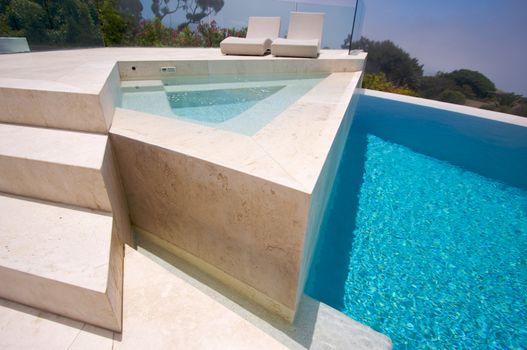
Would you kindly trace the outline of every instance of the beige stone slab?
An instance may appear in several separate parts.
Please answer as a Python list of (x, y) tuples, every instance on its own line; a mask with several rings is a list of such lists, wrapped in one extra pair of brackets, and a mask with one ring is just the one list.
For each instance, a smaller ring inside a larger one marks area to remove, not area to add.
[(82, 92), (89, 92), (96, 93), (101, 91), (106, 83), (108, 78), (111, 76), (114, 70), (118, 77), (118, 70), (113, 59), (109, 56), (101, 60), (95, 60), (87, 62), (78, 62), (76, 66), (68, 70), (63, 70), (61, 75), (57, 79), (58, 83), (63, 83), (71, 86), (78, 86)]
[(99, 101), (102, 111), (104, 118), (106, 128), (105, 133), (108, 131), (112, 123), (115, 107), (119, 105), (121, 100), (120, 79), (117, 66), (114, 66), (107, 78), (99, 94)]
[(51, 350), (84, 349), (88, 350), (95, 349), (112, 349), (113, 341), (113, 332), (77, 321), (38, 310), (31, 307), (9, 301), (4, 299), (0, 299), (0, 348), (5, 349), (38, 349)]
[(135, 243), (131, 227), (128, 206), (122, 182), (122, 178), (117, 161), (115, 157), (113, 146), (108, 142), (104, 155), (103, 165), (101, 169), (101, 174), (103, 178), (105, 188), (111, 207), (112, 214), (114, 221), (114, 228), (117, 235), (121, 242), (129, 245), (135, 248)]
[(275, 315), (291, 323), (294, 319), (295, 310), (280, 303), (253, 287), (243, 282), (211, 264), (162, 239), (137, 227), (133, 227), (136, 234), (137, 245), (143, 247), (146, 245), (158, 247), (172, 256), (192, 266), (219, 281), (229, 289), (234, 291), (252, 302), (261, 306)]
[[(138, 258), (144, 259), (145, 257), (163, 268), (169, 273), (223, 306), (228, 310), (240, 316), (254, 327), (259, 329), (275, 339), (289, 349), (355, 349), (359, 350), (380, 349), (389, 350), (392, 346), (389, 338), (365, 325), (358, 322), (329, 306), (315, 300), (305, 295), (302, 295), (295, 321), (291, 324), (253, 303), (212, 275), (193, 264), (177, 257), (154, 242), (139, 240), (138, 247)], [(236, 348), (234, 343), (231, 348)]]
[(105, 180), (101, 171), (108, 140), (108, 136), (50, 129), (20, 126), (0, 123), (0, 191), (24, 196), (111, 212), (112, 208), (106, 187)]
[[(293, 310), (297, 303), (305, 232), (308, 219), (309, 196), (320, 173), (343, 115), (342, 109), (350, 93), (345, 82), (354, 80), (354, 74), (334, 74), (268, 124), (261, 133), (251, 137), (186, 122), (116, 109), (111, 135), (121, 164), (119, 170), (124, 175), (124, 187), (130, 204), (132, 220), (141, 227), (213, 264)], [(71, 128), (71, 125), (60, 124), (50, 111), (66, 112), (74, 104), (77, 95), (97, 96), (92, 106), (77, 106), (70, 119), (77, 123), (74, 127), (96, 130), (84, 120), (94, 122), (103, 133), (110, 124), (118, 93), (116, 62), (121, 62), (118, 67), (122, 79), (160, 79), (160, 67), (176, 65), (174, 76), (193, 74), (235, 74), (275, 72), (301, 73), (322, 71), (327, 72), (354, 70), (363, 63), (365, 55), (352, 57), (341, 51), (322, 52), (319, 59), (222, 57), (216, 49), (103, 49), (60, 52), (60, 59), (53, 54), (40, 53), (20, 58), (24, 60), (38, 60), (44, 65), (55, 59), (65, 69), (34, 70), (43, 88), (47, 80), (53, 88), (63, 87), (68, 92), (79, 89), (87, 94), (54, 91), (40, 103), (39, 97), (50, 92), (42, 90), (27, 90), (9, 87), (13, 79), (28, 79), (28, 72), (17, 73), (0, 70), (0, 76), (6, 75), (6, 80), (0, 80), (0, 85), (14, 91), (12, 98), (31, 102), (28, 106), (19, 107), (9, 102), (5, 102), (8, 121)], [(119, 197), (116, 171), (106, 169), (105, 185), (115, 198)], [(126, 220), (115, 220), (121, 240), (128, 241)], [(111, 204), (112, 210), (124, 207), (122, 198)], [(115, 217), (127, 217), (123, 208)], [(277, 278), (281, 281), (277, 289), (273, 284)], [(107, 183), (106, 177), (113, 178), (112, 184)], [(6, 64), (19, 65), (7, 59)]]
[[(60, 82), (43, 80), (39, 80), (31, 79), (35, 75), (31, 75), (26, 78), (7, 78), (2, 76), (1, 81), (5, 87), (8, 87), (12, 89), (45, 91), (60, 92), (68, 91), (74, 93), (80, 93), (84, 92), (81, 88)], [(46, 71), (53, 70), (51, 67), (45, 67)]]
[(114, 333), (108, 330), (85, 324), (84, 323), (82, 328), (75, 339), (67, 349), (70, 350), (113, 350), (113, 339)]
[(112, 134), (112, 143), (115, 148), (123, 180), (125, 191), (127, 195), (132, 223), (189, 252), (264, 293), (287, 307), (294, 309), (296, 304), (296, 285), (300, 266), (301, 244), (306, 228), (309, 196), (302, 192), (231, 169), (139, 141)]
[[(2, 113), (0, 113), (0, 122), (20, 124), (64, 129), (103, 133), (108, 132), (98, 94), (93, 94), (44, 90), (22, 89), (7, 87), (0, 87), (0, 104), (2, 107)], [(0, 86), (2, 82), (0, 78)]]
[[(119, 67), (119, 72), (122, 80), (137, 80), (160, 79), (168, 79), (176, 77), (180, 75), (205, 75), (209, 74), (208, 61), (204, 60), (185, 60), (169, 61), (150, 59), (147, 61), (120, 61), (118, 65)], [(161, 67), (176, 67), (176, 72), (162, 72)]]
[(352, 349), (362, 350), (379, 349), (391, 349), (391, 343), (388, 338), (349, 318), (337, 311), (308, 297), (302, 299), (295, 324), (291, 325), (285, 324), (278, 319), (268, 318), (256, 310), (242, 307), (246, 303), (218, 287), (213, 280), (193, 275), (191, 266), (170, 265), (176, 261), (162, 259), (163, 255), (155, 256), (142, 248), (138, 251), (127, 248), (125, 262), (124, 307), (124, 329), (122, 333), (114, 333), (76, 321), (46, 313), (30, 307), (0, 299), (0, 348), (5, 349), (51, 349), (56, 350), (77, 349), (140, 349), (152, 347), (163, 349), (181, 348), (190, 349)]
[(115, 113), (112, 127), (110, 131), (111, 135), (124, 137), (154, 145), (199, 159), (263, 178), (294, 189), (303, 190), (302, 186), (294, 179), (252, 139), (247, 136), (180, 120), (162, 117), (140, 112), (117, 108)]
[(242, 135), (175, 119), (157, 117), (147, 114), (118, 108), (114, 117), (114, 122), (111, 133), (143, 141), (209, 161), (291, 187), (307, 191), (312, 191), (347, 106), (360, 77), (361, 73), (334, 73), (321, 82), (252, 137)]
[(142, 88), (162, 88), (163, 84), (162, 80), (138, 80), (140, 81), (134, 80), (128, 81), (124, 80), (126, 81), (121, 81), (121, 87), (124, 88), (137, 88), (135, 87), (139, 86)]
[(122, 246), (113, 233), (113, 221), (110, 215), (49, 204), (6, 195), (0, 195), (0, 241), (3, 248), (0, 252), (0, 278), (3, 282), (0, 286), (0, 297), (5, 298), (111, 329), (120, 331), (121, 323), (121, 316)]
[[(92, 49), (73, 50), (4, 55), (0, 56), (0, 86), (20, 88), (20, 83), (15, 83), (13, 79), (24, 81), (32, 80), (38, 83), (39, 89), (46, 90), (80, 92), (99, 94), (116, 62), (135, 62), (158, 61), (170, 62), (177, 61), (203, 61), (202, 65), (180, 63), (179, 74), (205, 74), (216, 71), (215, 63), (210, 61), (224, 61), (233, 62), (229, 66), (219, 63), (225, 69), (234, 69), (238, 66), (245, 66), (247, 61), (280, 62), (277, 66), (273, 65), (274, 72), (296, 72), (297, 68), (332, 72), (346, 70), (361, 70), (366, 53), (349, 56), (346, 50), (322, 50), (318, 59), (314, 60), (306, 60), (290, 58), (277, 58), (271, 55), (261, 57), (241, 56), (228, 56), (222, 55), (220, 49), (210, 48), (98, 48)], [(131, 65), (124, 64), (120, 72), (123, 77), (136, 79), (142, 73), (138, 72), (136, 77), (131, 69)], [(29, 83), (23, 83), (26, 88), (31, 88)]]
[[(132, 221), (136, 226), (182, 249), (264, 294), (289, 309), (295, 310), (303, 287), (306, 265), (317, 237), (308, 230), (309, 206), (314, 214), (324, 209), (324, 202), (311, 197), (343, 120), (349, 101), (362, 74), (358, 73), (333, 73), (251, 137), (183, 121), (120, 109), (116, 110), (111, 136), (119, 160), (120, 172), (127, 175), (123, 180), (128, 199)], [(262, 189), (271, 189), (272, 196)]]
[[(168, 48), (101, 48), (93, 49), (43, 52), (7, 55), (0, 56), (0, 105), (4, 113), (0, 113), (0, 122), (13, 123), (102, 133), (106, 133), (112, 121), (113, 110), (119, 97), (118, 77), (125, 80), (174, 78), (184, 75), (278, 73), (292, 73), (354, 71), (362, 68), (366, 53), (350, 57), (345, 50), (323, 50), (318, 59), (279, 58), (272, 56), (255, 57), (223, 56), (219, 49), (205, 48), (172, 49)], [(161, 67), (176, 67), (176, 72), (172, 73), (161, 72)]]
[(134, 272), (126, 274), (124, 282), (124, 320), (122, 336), (117, 338), (114, 344), (114, 349), (142, 349), (146, 348), (165, 349), (286, 349), (283, 345), (224, 306), (158, 265), (131, 249), (126, 249), (125, 270)]
[(79, 334), (83, 324), (84, 323), (42, 312), (36, 309), (2, 299), (0, 299), (0, 348), (7, 350), (32, 349), (62, 349), (66, 350), (74, 341)]
[(74, 132), (34, 127), (27, 127), (0, 123), (0, 154), (7, 156), (18, 158), (25, 158), (39, 161), (97, 169), (101, 167), (107, 140), (107, 136), (94, 134)]
[(332, 74), (270, 123), (255, 134), (252, 138), (258, 144), (291, 176), (303, 186), (308, 193), (312, 192), (334, 141), (335, 136), (342, 122), (346, 108), (360, 79), (361, 72), (354, 73), (340, 73)]

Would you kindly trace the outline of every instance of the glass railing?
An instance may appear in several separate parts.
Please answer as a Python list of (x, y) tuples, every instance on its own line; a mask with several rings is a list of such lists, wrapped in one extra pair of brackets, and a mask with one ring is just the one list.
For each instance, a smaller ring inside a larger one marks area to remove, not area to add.
[(290, 11), (322, 12), (326, 14), (321, 48), (346, 48), (349, 43), (349, 37), (352, 31), (354, 41), (360, 38), (364, 8), (362, 0), (304, 0), (300, 1), (278, 0), (261, 1), (257, 0), (96, 0), (81, 1), (77, 0), (51, 1), (47, 0), (0, 0), (0, 37), (15, 37), (26, 38), (31, 51), (37, 51), (70, 48), (114, 46), (203, 47), (217, 47), (227, 35), (244, 36), (249, 16), (281, 16), (281, 36), (286, 38)]

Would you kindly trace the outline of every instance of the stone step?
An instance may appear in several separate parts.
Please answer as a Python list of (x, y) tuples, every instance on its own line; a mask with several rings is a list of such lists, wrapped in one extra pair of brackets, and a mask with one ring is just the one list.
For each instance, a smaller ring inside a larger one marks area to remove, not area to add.
[(103, 135), (6, 124), (0, 124), (0, 192), (8, 193), (71, 205), (110, 212), (111, 206), (101, 171), (109, 137)]
[(123, 246), (117, 237), (112, 216), (108, 213), (97, 212), (4, 194), (0, 194), (0, 297), (4, 298), (115, 331), (121, 331), (122, 317)]

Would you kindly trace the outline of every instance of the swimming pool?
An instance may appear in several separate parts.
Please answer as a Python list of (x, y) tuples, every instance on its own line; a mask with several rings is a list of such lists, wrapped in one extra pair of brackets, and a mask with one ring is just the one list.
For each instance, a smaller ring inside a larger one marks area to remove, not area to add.
[(342, 311), (351, 317), (391, 337), (396, 349), (481, 348), (520, 349), (527, 344), (527, 146), (527, 128), (442, 110), (370, 96), (361, 96), (326, 212), (306, 287), (306, 293)]
[(129, 109), (187, 121), (248, 135), (252, 135), (259, 130), (301, 97), (329, 74), (313, 73), (311, 74), (218, 75), (204, 76), (181, 76), (176, 79), (169, 80), (131, 81), (123, 82), (121, 90), (122, 94), (120, 106)]

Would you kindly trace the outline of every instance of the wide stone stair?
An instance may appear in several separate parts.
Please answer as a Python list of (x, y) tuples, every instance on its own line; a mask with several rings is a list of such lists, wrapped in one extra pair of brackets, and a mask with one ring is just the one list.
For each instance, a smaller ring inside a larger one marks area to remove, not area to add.
[(123, 243), (133, 244), (126, 202), (107, 135), (0, 123), (0, 297), (15, 301), (115, 331), (122, 331)]

